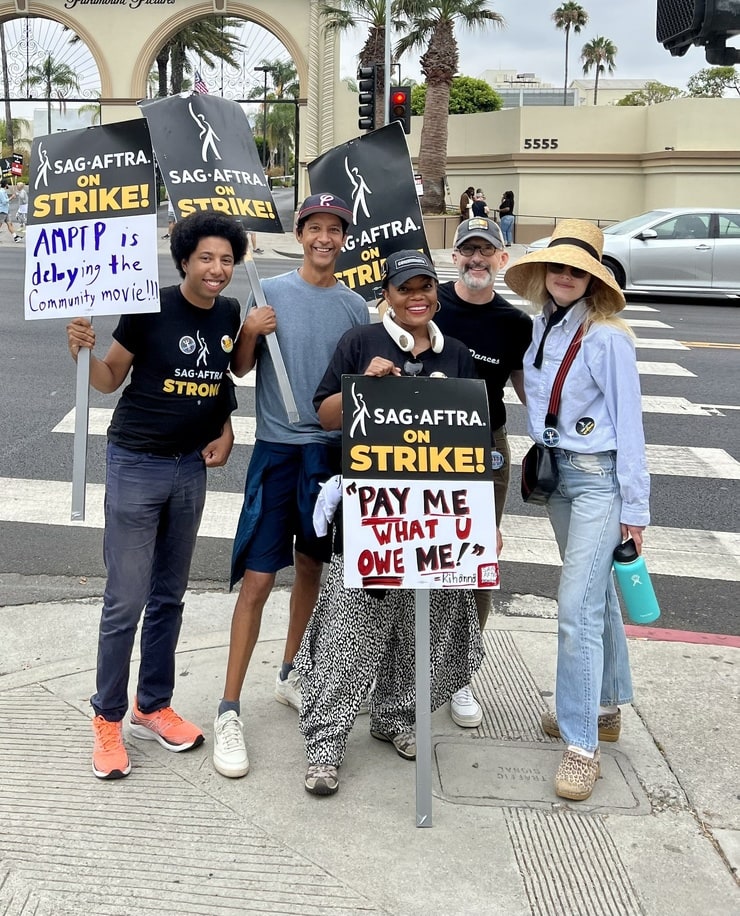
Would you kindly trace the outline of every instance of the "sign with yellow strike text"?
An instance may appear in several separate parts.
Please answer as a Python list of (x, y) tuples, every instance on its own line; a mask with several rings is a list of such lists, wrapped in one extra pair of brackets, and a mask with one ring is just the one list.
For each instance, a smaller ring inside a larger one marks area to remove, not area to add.
[(499, 584), (490, 429), (486, 391), (483, 381), (468, 379), (407, 378), (376, 378), (362, 375), (342, 377), (343, 438), (342, 449), (344, 568), (345, 586), (352, 588), (497, 588)]
[(237, 218), (248, 229), (257, 232), (282, 233), (282, 227), (245, 112), (238, 103), (212, 95), (193, 93), (139, 102), (141, 109), (148, 122), (154, 149), (172, 207), (178, 220), (198, 211), (209, 210)]
[(429, 254), (411, 161), (403, 129), (397, 121), (328, 151), (309, 164), (308, 171), (312, 192), (317, 193), (332, 193), (352, 203), (353, 221), (336, 265), (336, 276), (368, 302), (380, 298), (382, 265), (390, 253), (405, 249), (417, 249)]
[(34, 139), (30, 163), (24, 306), (27, 320), (160, 311), (156, 244), (157, 233), (154, 159), (145, 121), (128, 122), (54, 134)]

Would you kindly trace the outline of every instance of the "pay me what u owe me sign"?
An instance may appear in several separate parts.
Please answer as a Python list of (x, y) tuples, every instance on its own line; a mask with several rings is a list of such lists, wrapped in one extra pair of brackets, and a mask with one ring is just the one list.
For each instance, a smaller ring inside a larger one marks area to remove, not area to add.
[(344, 376), (342, 380), (343, 430), (343, 510), (345, 587), (357, 588), (498, 588), (499, 582), (489, 416), (484, 382), (468, 379), (402, 378), (375, 378), (367, 376)]

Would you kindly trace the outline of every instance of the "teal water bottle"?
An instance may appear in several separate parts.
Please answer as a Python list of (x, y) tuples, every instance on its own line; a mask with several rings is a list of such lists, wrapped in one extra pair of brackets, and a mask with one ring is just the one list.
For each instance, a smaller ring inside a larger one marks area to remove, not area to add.
[(635, 624), (650, 624), (659, 618), (660, 611), (654, 589), (643, 557), (638, 554), (634, 540), (630, 538), (615, 549), (613, 555), (613, 565), (620, 591), (624, 601), (629, 619)]

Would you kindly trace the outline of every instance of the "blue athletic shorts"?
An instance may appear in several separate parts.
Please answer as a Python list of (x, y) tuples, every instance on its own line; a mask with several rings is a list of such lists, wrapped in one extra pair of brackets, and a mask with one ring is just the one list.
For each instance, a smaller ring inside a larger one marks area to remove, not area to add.
[(271, 573), (294, 564), (294, 550), (322, 562), (328, 562), (331, 556), (331, 534), (318, 538), (313, 530), (313, 511), (321, 484), (340, 471), (341, 453), (340, 447), (314, 443), (303, 445), (285, 445), (258, 440), (255, 444), (246, 479), (244, 501), (235, 538), (232, 556), (231, 587), (241, 578), (246, 570)]

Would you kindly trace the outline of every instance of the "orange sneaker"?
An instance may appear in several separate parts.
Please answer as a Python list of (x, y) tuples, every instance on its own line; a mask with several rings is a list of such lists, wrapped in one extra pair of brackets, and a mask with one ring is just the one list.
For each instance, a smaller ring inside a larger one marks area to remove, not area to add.
[(122, 778), (129, 774), (131, 766), (122, 738), (122, 722), (111, 722), (98, 715), (92, 719), (92, 726), (94, 734), (94, 744), (92, 766), (95, 776), (102, 779), (115, 779)]
[(131, 735), (137, 738), (148, 740), (156, 740), (165, 748), (174, 752), (182, 752), (201, 745), (204, 741), (204, 735), (198, 727), (182, 718), (169, 706), (150, 714), (144, 714), (139, 709), (136, 699), (131, 715)]

